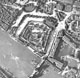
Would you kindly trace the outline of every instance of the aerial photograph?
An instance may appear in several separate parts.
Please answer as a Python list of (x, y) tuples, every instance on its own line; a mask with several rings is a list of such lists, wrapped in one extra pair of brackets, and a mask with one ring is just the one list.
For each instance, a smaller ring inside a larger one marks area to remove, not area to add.
[(80, 78), (80, 0), (0, 0), (0, 78)]

